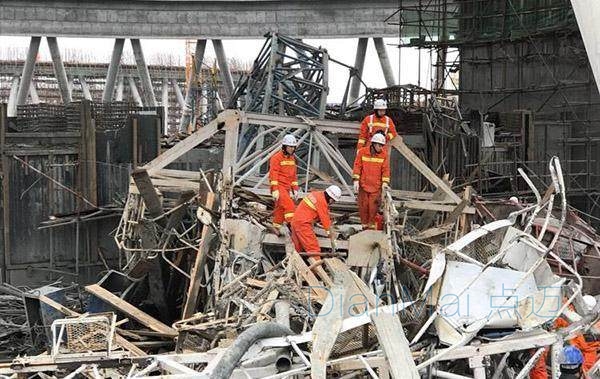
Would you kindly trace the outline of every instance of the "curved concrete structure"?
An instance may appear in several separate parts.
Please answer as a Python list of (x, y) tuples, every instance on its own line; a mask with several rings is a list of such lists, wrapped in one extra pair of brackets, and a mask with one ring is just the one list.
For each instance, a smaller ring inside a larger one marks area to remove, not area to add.
[(104, 1), (92, 0), (83, 2), (71, 0), (55, 1), (23, 1), (5, 0), (0, 3), (0, 34), (5, 35), (90, 37), (141, 38), (229, 39), (262, 38), (266, 32), (276, 32), (299, 38), (387, 37), (398, 37), (398, 27), (385, 22), (386, 18), (398, 10), (397, 0), (322, 0), (318, 1), (308, 0), (268, 1), (262, 0), (162, 1)]

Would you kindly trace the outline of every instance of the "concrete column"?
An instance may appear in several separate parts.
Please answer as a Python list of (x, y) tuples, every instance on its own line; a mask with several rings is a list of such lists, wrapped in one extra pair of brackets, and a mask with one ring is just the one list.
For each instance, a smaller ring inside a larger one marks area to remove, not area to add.
[(367, 48), (368, 44), (368, 38), (359, 38), (357, 48), (354, 66), (357, 70), (356, 75), (352, 78), (350, 90), (348, 100), (348, 104), (352, 103), (359, 97), (360, 87), (361, 82), (360, 79), (363, 73), (366, 53)]
[(143, 107), (144, 105), (141, 97), (137, 89), (137, 87), (133, 78), (134, 77), (128, 77), (128, 82), (130, 87), (131, 93), (134, 99), (134, 100), (138, 106)]
[(29, 96), (30, 94), (32, 104), (39, 104), (40, 102), (40, 101), (35, 84), (33, 81), (30, 81)]
[[(123, 49), (124, 45), (124, 39), (118, 37), (115, 41), (112, 53), (111, 60), (109, 64), (105, 85), (102, 97), (102, 102), (105, 103), (112, 101), (112, 96), (114, 89), (119, 67)], [(121, 83), (122, 85), (122, 78)]]
[(146, 64), (142, 49), (141, 44), (139, 39), (130, 39), (135, 58), (138, 71), (141, 81), (142, 86), (147, 102), (149, 106), (157, 106), (157, 102), (155, 96), (148, 68)]
[(225, 85), (226, 90), (229, 97), (233, 96), (234, 88), (234, 83), (224, 50), (222, 42), (220, 39), (213, 39), (212, 41), (216, 56), (219, 69), (221, 73), (222, 79)]
[(207, 41), (204, 39), (199, 39), (196, 43), (193, 68), (186, 87), (185, 104), (182, 111), (182, 116), (180, 121), (179, 132), (185, 133), (190, 122), (190, 118), (194, 100), (193, 88), (195, 88), (196, 83), (196, 79), (201, 70), (202, 63)]
[(72, 100), (72, 95), (70, 90), (66, 73), (64, 65), (61, 56), (56, 37), (46, 37), (50, 52), (53, 64), (55, 74), (58, 84), (63, 104), (69, 104)]
[(15, 117), (17, 112), (17, 95), (19, 87), (19, 81), (20, 81), (18, 76), (14, 76), (11, 84), (9, 96), (8, 100), (7, 113), (7, 117)]
[(178, 104), (182, 109), (185, 105), (185, 100), (182, 92), (181, 89), (178, 84), (176, 79), (173, 79), (172, 83), (174, 88)]
[(163, 108), (163, 135), (168, 135), (169, 109), (169, 79), (163, 77), (162, 84), (162, 99), (161, 104)]
[(386, 83), (388, 87), (395, 85), (395, 80), (393, 72), (390, 61), (388, 56), (386, 47), (382, 38), (373, 38), (375, 46), (380, 62)]
[(91, 101), (92, 101), (92, 98), (89, 86), (87, 82), (83, 76), (79, 76), (79, 80), (82, 88), (83, 96), (84, 94), (84, 99)]
[(28, 94), (35, 64), (36, 58), (38, 53), (41, 40), (41, 37), (31, 37), (30, 43), (22, 74), (19, 88), (17, 96), (17, 105), (21, 105), (25, 104)]
[(116, 97), (116, 101), (123, 101), (124, 84), (124, 80), (123, 76), (120, 76), (118, 80)]

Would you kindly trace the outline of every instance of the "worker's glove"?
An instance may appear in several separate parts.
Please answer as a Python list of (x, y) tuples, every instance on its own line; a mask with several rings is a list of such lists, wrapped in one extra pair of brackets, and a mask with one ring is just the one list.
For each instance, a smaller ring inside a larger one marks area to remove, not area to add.
[(274, 192), (273, 190), (271, 194), (273, 199), (273, 200), (277, 201), (279, 198), (279, 192), (278, 190), (274, 190)]
[(295, 201), (299, 200), (298, 199), (298, 191), (290, 190), (289, 192), (290, 198), (294, 200)]
[(353, 184), (353, 188), (355, 193), (358, 193), (359, 189), (359, 181), (354, 181)]
[(382, 190), (385, 191), (389, 190), (390, 187), (388, 183), (387, 182), (383, 182), (382, 186)]
[(337, 249), (337, 245), (336, 240), (333, 236), (330, 240), (331, 241), (331, 245), (332, 251), (336, 251)]

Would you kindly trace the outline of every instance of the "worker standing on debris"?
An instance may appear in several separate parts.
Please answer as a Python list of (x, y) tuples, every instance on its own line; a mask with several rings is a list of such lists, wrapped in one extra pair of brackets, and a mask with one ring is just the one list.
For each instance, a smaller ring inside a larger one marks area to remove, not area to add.
[(321, 249), (313, 228), (315, 222), (319, 221), (330, 237), (333, 249), (335, 250), (335, 236), (332, 228), (332, 224), (329, 211), (329, 205), (341, 199), (341, 189), (337, 186), (331, 185), (324, 191), (313, 191), (306, 195), (296, 208), (291, 224), (292, 238), (296, 251), (311, 253), (316, 258), (320, 258)]
[(391, 118), (386, 115), (387, 103), (384, 99), (377, 99), (374, 103), (374, 113), (367, 116), (362, 120), (357, 146), (357, 151), (369, 144), (369, 142), (376, 133), (382, 133), (386, 138), (388, 142), (397, 136), (396, 128)]
[(386, 143), (386, 137), (381, 133), (375, 133), (372, 137), (369, 145), (358, 150), (355, 160), (353, 169), (354, 191), (358, 193), (358, 205), (360, 218), (363, 229), (376, 229), (376, 219), (381, 197), (381, 191), (389, 186), (390, 178), (390, 167), (387, 150), (384, 147)]
[(295, 201), (298, 197), (299, 186), (298, 184), (296, 162), (294, 155), (297, 145), (297, 141), (294, 135), (288, 134), (283, 137), (281, 150), (272, 156), (269, 163), (269, 177), (272, 197), (275, 203), (273, 214), (273, 226), (278, 230), (284, 222), (290, 223), (294, 215)]

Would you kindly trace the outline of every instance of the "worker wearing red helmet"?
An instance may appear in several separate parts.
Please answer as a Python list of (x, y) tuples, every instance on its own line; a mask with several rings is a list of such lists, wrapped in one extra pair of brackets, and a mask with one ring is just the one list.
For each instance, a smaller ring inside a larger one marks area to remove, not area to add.
[(359, 215), (364, 229), (376, 229), (376, 221), (381, 195), (382, 188), (389, 186), (390, 178), (390, 166), (388, 157), (388, 153), (384, 147), (386, 143), (386, 137), (381, 133), (377, 133), (372, 136), (369, 145), (358, 150), (355, 160), (353, 169), (354, 191), (358, 193), (358, 201)]
[(288, 134), (282, 140), (282, 148), (270, 158), (269, 165), (269, 177), (272, 197), (275, 203), (273, 214), (273, 226), (278, 229), (281, 227), (284, 222), (290, 223), (294, 215), (295, 201), (298, 197), (299, 185), (298, 185), (296, 161), (294, 154), (297, 146), (297, 141), (294, 135)]
[(387, 109), (387, 102), (381, 98), (374, 101), (374, 113), (365, 117), (362, 122), (360, 128), (360, 132), (357, 144), (357, 151), (368, 145), (372, 137), (378, 132), (383, 134), (386, 138), (388, 142), (397, 136), (396, 128), (391, 118), (385, 114)]
[(329, 210), (329, 206), (333, 203), (340, 200), (341, 196), (341, 189), (337, 186), (331, 185), (324, 191), (313, 191), (307, 194), (297, 206), (291, 224), (292, 240), (295, 246), (296, 251), (303, 252), (312, 253), (313, 257), (319, 259), (321, 250), (315, 233), (313, 229), (315, 222), (318, 221), (327, 232), (331, 239), (333, 249), (335, 249), (335, 236), (332, 228), (332, 224)]

